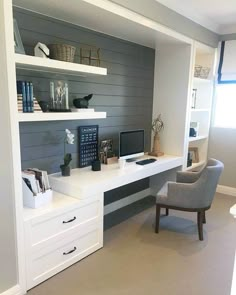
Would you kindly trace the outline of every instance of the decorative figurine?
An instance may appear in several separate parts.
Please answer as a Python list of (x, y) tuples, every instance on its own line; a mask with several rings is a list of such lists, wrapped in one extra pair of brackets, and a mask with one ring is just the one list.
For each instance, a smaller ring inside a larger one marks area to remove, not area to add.
[(36, 57), (46, 58), (50, 58), (49, 57), (50, 50), (49, 49), (45, 44), (38, 42), (34, 49), (34, 53)]
[(87, 109), (89, 105), (89, 101), (93, 96), (93, 94), (90, 94), (82, 98), (77, 98), (73, 100), (73, 105), (77, 108), (85, 108)]
[(153, 120), (152, 125), (152, 130), (154, 135), (153, 140), (153, 145), (152, 152), (151, 152), (148, 154), (154, 156), (158, 157), (164, 155), (164, 153), (160, 151), (160, 135), (159, 137), (160, 132), (164, 129), (164, 124), (161, 118), (161, 114), (159, 114), (158, 117)]

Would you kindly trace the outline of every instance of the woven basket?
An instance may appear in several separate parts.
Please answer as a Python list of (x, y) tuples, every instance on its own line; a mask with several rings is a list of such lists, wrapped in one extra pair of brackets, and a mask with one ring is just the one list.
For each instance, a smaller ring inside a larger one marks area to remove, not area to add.
[(208, 67), (203, 67), (199, 65), (195, 65), (194, 73), (194, 77), (198, 77), (203, 79), (207, 79), (210, 71), (210, 68)]
[(76, 47), (70, 45), (64, 44), (49, 44), (48, 46), (50, 50), (50, 57), (57, 60), (69, 62), (74, 62), (74, 57), (76, 49)]

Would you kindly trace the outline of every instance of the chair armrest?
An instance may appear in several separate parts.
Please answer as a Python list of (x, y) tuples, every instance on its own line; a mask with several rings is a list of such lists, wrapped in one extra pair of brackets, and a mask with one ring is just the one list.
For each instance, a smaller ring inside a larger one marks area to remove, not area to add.
[(205, 207), (204, 201), (202, 197), (203, 194), (202, 187), (197, 184), (199, 183), (184, 183), (168, 182), (168, 190), (167, 197), (169, 205), (186, 208), (201, 208)]
[(193, 183), (198, 180), (200, 176), (200, 172), (186, 172), (178, 171), (176, 177), (176, 182), (181, 183)]

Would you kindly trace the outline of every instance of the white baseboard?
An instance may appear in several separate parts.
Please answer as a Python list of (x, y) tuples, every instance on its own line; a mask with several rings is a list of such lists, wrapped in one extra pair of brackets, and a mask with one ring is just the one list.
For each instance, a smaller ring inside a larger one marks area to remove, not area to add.
[(15, 286), (7, 290), (0, 294), (1, 295), (21, 295), (23, 294), (21, 289), (20, 286), (21, 285), (15, 285)]
[(146, 189), (134, 194), (119, 200), (105, 206), (104, 209), (104, 215), (108, 214), (115, 211), (132, 203), (142, 199), (145, 197), (150, 195), (150, 188)]
[(225, 186), (221, 185), (218, 185), (217, 188), (217, 192), (220, 193), (232, 196), (235, 196), (236, 198), (236, 188), (232, 187)]

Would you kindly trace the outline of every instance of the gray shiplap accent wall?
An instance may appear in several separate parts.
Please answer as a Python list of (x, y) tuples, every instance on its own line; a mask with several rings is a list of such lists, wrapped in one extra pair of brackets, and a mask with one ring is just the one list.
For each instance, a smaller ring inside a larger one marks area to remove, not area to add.
[[(74, 97), (81, 97), (90, 93), (95, 93), (90, 105), (97, 111), (107, 111), (107, 119), (93, 120), (71, 121), (20, 123), (22, 168), (31, 167), (38, 167), (51, 173), (59, 171), (59, 166), (62, 162), (63, 156), (63, 147), (64, 129), (67, 128), (77, 134), (78, 126), (99, 124), (100, 139), (113, 138), (115, 152), (118, 153), (118, 133), (123, 130), (142, 128), (146, 130), (146, 150), (150, 150), (150, 130), (152, 115), (153, 83), (154, 64), (155, 54), (154, 50), (83, 28), (27, 11), (15, 8), (14, 15), (17, 21), (26, 53), (32, 55), (34, 47), (38, 41), (45, 43), (66, 43), (78, 47), (86, 45), (94, 45), (101, 48), (101, 66), (108, 68), (108, 75), (104, 77), (53, 76), (49, 74), (18, 70), (17, 79), (33, 81), (35, 96), (42, 100), (49, 100), (49, 82), (53, 79), (67, 79), (69, 86), (70, 105)], [(73, 159), (72, 167), (76, 167), (78, 159), (78, 143), (76, 138), (75, 144), (68, 147), (68, 151), (72, 153)], [(79, 60), (78, 49), (75, 60)]]

